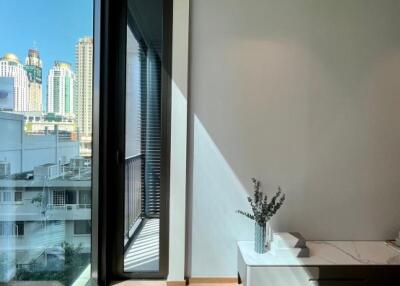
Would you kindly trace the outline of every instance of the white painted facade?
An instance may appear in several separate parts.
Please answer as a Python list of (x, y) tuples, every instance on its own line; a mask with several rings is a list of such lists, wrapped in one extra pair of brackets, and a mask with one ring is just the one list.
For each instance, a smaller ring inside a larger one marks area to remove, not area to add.
[(23, 65), (21, 64), (16, 56), (12, 54), (7, 54), (2, 58), (0, 60), (0, 77), (5, 77), (12, 78), (14, 87), (13, 93), (14, 97), (14, 111), (28, 111), (28, 85), (29, 83), (27, 75)]

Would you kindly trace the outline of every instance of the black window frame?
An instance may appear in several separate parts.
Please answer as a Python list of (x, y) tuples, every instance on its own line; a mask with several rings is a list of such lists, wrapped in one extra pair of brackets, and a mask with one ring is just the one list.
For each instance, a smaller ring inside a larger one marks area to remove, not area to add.
[(92, 276), (98, 285), (108, 285), (115, 281), (121, 281), (131, 279), (166, 279), (168, 275), (169, 247), (169, 194), (170, 148), (171, 81), (172, 57), (172, 22), (173, 0), (163, 0), (162, 22), (163, 28), (162, 34), (161, 77), (161, 126), (162, 135), (161, 168), (161, 183), (160, 232), (160, 272), (128, 273), (123, 272), (124, 256), (124, 186), (125, 164), (124, 160), (125, 140), (125, 101), (126, 79), (126, 38), (128, 25), (127, 14), (127, 0), (95, 0), (94, 17), (94, 60), (93, 125), (93, 185), (92, 200), (93, 204), (92, 213)]

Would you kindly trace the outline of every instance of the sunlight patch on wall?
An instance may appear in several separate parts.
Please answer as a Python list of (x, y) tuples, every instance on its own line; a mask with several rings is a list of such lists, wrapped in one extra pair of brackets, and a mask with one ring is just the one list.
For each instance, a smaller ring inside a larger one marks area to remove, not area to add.
[(218, 277), (229, 276), (236, 271), (232, 267), (236, 263), (225, 263), (229, 261), (237, 261), (236, 251), (232, 251), (236, 246), (237, 240), (253, 240), (253, 222), (235, 213), (237, 209), (247, 209), (247, 192), (199, 120), (195, 115), (194, 119), (193, 158), (193, 205), (192, 260), (193, 277), (197, 277), (204, 273)]

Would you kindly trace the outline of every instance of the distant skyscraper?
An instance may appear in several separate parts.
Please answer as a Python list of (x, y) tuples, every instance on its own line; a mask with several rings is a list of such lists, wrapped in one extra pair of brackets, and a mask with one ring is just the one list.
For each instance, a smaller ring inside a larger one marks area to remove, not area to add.
[(77, 86), (77, 100), (78, 112), (77, 110), (78, 126), (79, 130), (82, 136), (82, 141), (88, 141), (92, 134), (92, 87), (93, 52), (93, 39), (90, 37), (85, 37), (80, 39), (76, 45), (76, 64)]
[(75, 93), (75, 75), (73, 72), (69, 63), (58, 61), (56, 61), (53, 67), (50, 69), (48, 77), (48, 83), (47, 112), (52, 113), (56, 113), (61, 115), (65, 115), (72, 114), (76, 111), (74, 109)]
[(28, 96), (28, 111), (42, 111), (42, 62), (40, 59), (40, 55), (38, 50), (34, 49), (29, 49), (28, 53), (28, 57), (26, 58), (25, 65), (25, 69), (27, 73), (29, 82), (28, 89), (29, 89)]
[[(13, 111), (28, 111), (28, 85), (29, 83), (26, 71), (25, 72), (24, 66), (20, 63), (18, 58), (13, 54), (7, 53), (0, 60), (0, 78), (2, 78), (8, 82), (13, 85)], [(6, 92), (2, 92), (2, 96), (5, 96)]]

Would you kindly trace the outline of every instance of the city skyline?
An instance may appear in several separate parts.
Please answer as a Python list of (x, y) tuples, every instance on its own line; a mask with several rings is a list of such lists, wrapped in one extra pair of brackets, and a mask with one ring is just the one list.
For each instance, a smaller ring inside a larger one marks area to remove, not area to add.
[[(55, 61), (62, 61), (69, 62), (74, 69), (75, 67), (75, 46), (79, 39), (88, 36), (93, 35), (93, 18), (87, 15), (92, 15), (93, 7), (93, 1), (89, 0), (52, 1), (42, 0), (34, 1), (23, 0), (19, 1), (0, 1), (0, 16), (3, 22), (8, 24), (0, 26), (0, 31), (2, 38), (7, 40), (2, 42), (0, 46), (0, 57), (7, 53), (13, 53), (18, 57), (21, 63), (25, 63), (29, 48), (35, 48), (39, 50), (43, 66), (43, 95), (42, 106), (47, 106), (47, 76)], [(25, 7), (21, 10), (21, 3)], [(64, 12), (62, 13), (53, 13), (56, 11)]]
[[(5, 54), (0, 60), (0, 72), (1, 86), (0, 109), (26, 113), (39, 111), (44, 114), (51, 113), (63, 116), (73, 116), (77, 126), (77, 130), (81, 135), (81, 143), (80, 147), (82, 156), (91, 156), (92, 116), (92, 109), (93, 49), (93, 36), (87, 36), (78, 39), (75, 45), (75, 69), (68, 63), (64, 61), (56, 61), (49, 71), (47, 76), (42, 74), (42, 61), (40, 55), (40, 51), (32, 49), (28, 49), (28, 56), (25, 61), (25, 65), (21, 63), (17, 56), (11, 53)], [(35, 107), (40, 106), (36, 103), (43, 97), (46, 98), (46, 105), (39, 110)], [(46, 94), (42, 96), (43, 84), (46, 88)], [(30, 116), (26, 116), (27, 121)]]
[[(39, 55), (40, 64), (38, 64), (38, 67), (42, 68), (41, 80), (40, 89), (42, 101), (40, 105), (42, 110), (32, 110), (30, 101), (33, 99), (32, 94), (31, 83), (29, 82), (27, 89), (27, 100), (30, 102), (26, 102), (26, 110), (18, 109), (14, 111), (33, 111), (50, 112), (54, 112), (53, 110), (49, 110), (49, 96), (52, 96), (52, 91), (49, 91), (49, 83), (51, 87), (52, 86), (49, 82), (49, 78), (50, 78), (55, 68), (56, 68), (62, 63), (69, 66), (69, 68), (75, 76), (78, 72), (78, 65), (76, 64), (78, 60), (77, 47), (86, 41), (90, 42), (90, 66), (92, 69), (93, 43), (93, 36), (82, 36), (76, 40), (74, 47), (74, 61), (72, 62), (67, 61), (60, 59), (56, 60), (51, 64), (47, 70), (47, 73), (44, 72), (43, 63), (41, 56), (41, 50), (33, 48), (28, 48), (26, 51), (26, 58), (21, 58), (16, 54), (11, 51), (6, 53), (2, 55), (0, 53), (0, 60), (9, 60), (17, 62), (23, 67), (28, 78), (29, 74), (27, 68), (30, 64), (31, 58), (30, 53), (35, 52)], [(85, 88), (85, 92), (87, 88), (91, 89), (91, 85)], [(75, 101), (73, 109), (77, 108)], [(91, 93), (89, 97), (91, 101)], [(38, 106), (37, 102), (35, 105)]]

